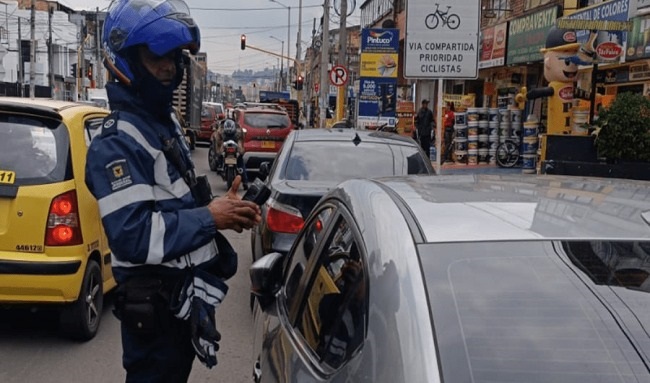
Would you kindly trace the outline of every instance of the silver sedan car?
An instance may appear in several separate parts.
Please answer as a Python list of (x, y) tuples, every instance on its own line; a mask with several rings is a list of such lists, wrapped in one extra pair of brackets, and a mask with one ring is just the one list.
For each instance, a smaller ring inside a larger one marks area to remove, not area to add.
[(252, 291), (255, 295), (254, 378), (257, 382), (582, 382), (650, 382), (650, 182), (551, 176), (471, 176), (422, 176), (346, 181), (323, 198), (312, 212), (288, 254), (270, 253), (251, 266)]

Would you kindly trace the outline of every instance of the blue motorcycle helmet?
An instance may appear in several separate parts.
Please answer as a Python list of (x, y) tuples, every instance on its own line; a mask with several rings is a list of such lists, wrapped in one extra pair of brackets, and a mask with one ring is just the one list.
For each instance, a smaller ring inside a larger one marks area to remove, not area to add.
[[(163, 56), (175, 50), (187, 49), (193, 54), (199, 53), (200, 45), (200, 31), (190, 14), (189, 8), (183, 0), (114, 0), (109, 6), (104, 26), (102, 42), (104, 53), (104, 65), (112, 74), (116, 78), (125, 85), (137, 85), (141, 75), (134, 62), (133, 54), (138, 46), (145, 45), (154, 55)], [(177, 83), (174, 87), (178, 86), (182, 78), (182, 70), (177, 70)]]

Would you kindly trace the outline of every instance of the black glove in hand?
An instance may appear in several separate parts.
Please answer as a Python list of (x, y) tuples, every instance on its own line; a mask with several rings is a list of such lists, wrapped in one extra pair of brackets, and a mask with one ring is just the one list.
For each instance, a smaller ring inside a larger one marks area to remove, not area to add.
[(214, 367), (217, 363), (216, 353), (219, 349), (219, 342), (221, 338), (220, 334), (216, 329), (215, 307), (195, 296), (192, 300), (192, 305), (189, 318), (191, 329), (192, 338), (191, 340), (197, 356), (201, 362), (209, 368)]

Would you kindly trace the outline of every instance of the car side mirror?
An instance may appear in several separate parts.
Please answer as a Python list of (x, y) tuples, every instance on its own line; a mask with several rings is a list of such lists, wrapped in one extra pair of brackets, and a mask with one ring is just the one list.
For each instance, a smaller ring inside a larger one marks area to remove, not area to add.
[(266, 161), (260, 164), (259, 170), (259, 174), (258, 178), (260, 178), (264, 182), (270, 173), (270, 162)]
[(250, 268), (251, 292), (256, 297), (261, 308), (264, 311), (270, 307), (274, 301), (277, 293), (281, 287), (284, 255), (278, 252), (274, 252), (266, 255), (254, 262)]

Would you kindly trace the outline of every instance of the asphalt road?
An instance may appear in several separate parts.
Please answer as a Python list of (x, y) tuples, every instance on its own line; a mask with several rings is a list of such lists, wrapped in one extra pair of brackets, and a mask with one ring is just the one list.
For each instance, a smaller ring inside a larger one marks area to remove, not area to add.
[[(86, 343), (72, 342), (61, 336), (56, 327), (57, 318), (54, 312), (43, 310), (34, 311), (9, 309), (0, 309), (0, 383), (47, 383), (80, 382), (107, 383), (123, 382), (126, 377), (121, 365), (121, 343), (118, 320), (111, 314), (113, 296), (108, 294), (100, 328), (97, 337)], [(209, 370), (196, 360), (189, 381), (194, 383), (203, 382), (222, 382), (235, 383), (252, 381), (252, 317), (249, 307), (249, 288), (248, 270), (251, 261), (250, 242), (250, 232), (237, 233), (233, 231), (224, 232), (239, 255), (239, 268), (237, 274), (228, 282), (229, 292), (217, 313), (217, 326), (222, 335), (217, 366)], [(226, 190), (225, 183), (207, 167), (207, 147), (198, 147), (192, 155), (199, 174), (208, 174), (214, 195), (222, 195)]]

